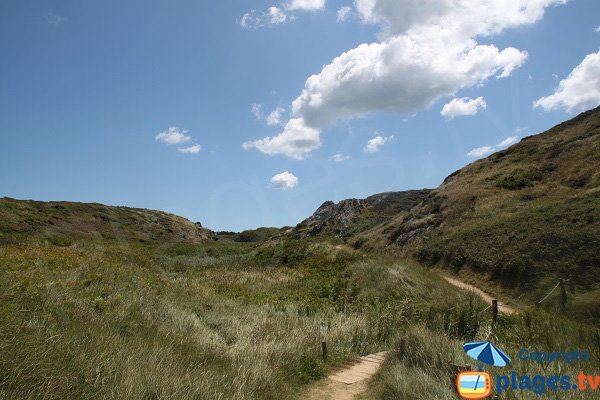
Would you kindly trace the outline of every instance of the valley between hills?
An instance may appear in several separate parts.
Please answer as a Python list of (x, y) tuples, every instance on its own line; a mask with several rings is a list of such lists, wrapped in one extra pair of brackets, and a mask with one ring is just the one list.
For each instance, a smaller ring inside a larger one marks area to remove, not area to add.
[[(241, 232), (215, 232), (202, 225), (165, 212), (82, 203), (0, 199), (0, 399), (303, 399), (331, 372), (361, 356), (389, 351), (386, 361), (355, 399), (455, 399), (452, 366), (470, 363), (461, 346), (466, 341), (491, 340), (512, 355), (524, 346), (541, 349), (589, 349), (595, 357), (587, 364), (516, 364), (510, 369), (529, 375), (577, 375), (581, 368), (598, 374), (600, 363), (600, 107), (453, 172), (438, 188), (377, 194), (367, 198), (325, 203), (296, 227), (262, 228)], [(476, 294), (456, 288), (441, 277), (439, 273), (472, 285), (516, 308), (519, 312), (502, 314), (494, 324), (486, 303)], [(588, 398), (589, 394), (572, 391), (560, 398)], [(328, 358), (322, 359), (321, 342), (328, 342)], [(519, 398), (512, 391), (502, 398)], [(536, 397), (556, 398), (551, 392)]]

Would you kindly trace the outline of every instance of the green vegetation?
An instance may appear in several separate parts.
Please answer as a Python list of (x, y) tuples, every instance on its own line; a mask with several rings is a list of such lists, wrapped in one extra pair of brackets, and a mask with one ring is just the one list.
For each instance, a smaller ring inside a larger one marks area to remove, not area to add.
[[(366, 199), (324, 204), (315, 215), (293, 229), (262, 228), (237, 234), (232, 232), (215, 233), (182, 218), (162, 212), (91, 204), (0, 200), (0, 399), (300, 399), (310, 384), (334, 368), (360, 355), (391, 349), (393, 353), (363, 399), (455, 399), (453, 366), (473, 363), (460, 349), (464, 341), (491, 340), (514, 357), (522, 346), (538, 350), (591, 349), (592, 362), (541, 364), (516, 362), (508, 368), (520, 374), (563, 375), (600, 374), (600, 338), (595, 324), (600, 320), (600, 196), (600, 110), (595, 110), (452, 174), (439, 189), (375, 195)], [(543, 308), (525, 308), (522, 313), (501, 317), (492, 328), (489, 311), (479, 299), (450, 286), (424, 265), (445, 267), (485, 288), (526, 304), (543, 298)], [(567, 309), (559, 312), (561, 290), (554, 290), (559, 279), (566, 281)], [(328, 364), (320, 360), (320, 341), (328, 342)], [(560, 398), (584, 398), (590, 393), (571, 391)], [(502, 398), (517, 398), (521, 393), (507, 392)], [(556, 398), (556, 393), (549, 392), (540, 398)]]
[[(385, 212), (369, 208), (363, 210), (344, 229), (352, 235), (341, 238), (354, 248), (409, 257), (427, 265), (447, 268), (478, 286), (485, 285), (487, 290), (511, 297), (519, 297), (523, 303), (532, 304), (541, 299), (561, 278), (568, 282), (568, 311), (577, 320), (600, 322), (600, 198), (600, 107), (587, 112), (544, 133), (526, 138), (516, 145), (473, 163), (450, 175), (438, 189), (419, 192), (420, 200), (408, 209), (387, 207)], [(554, 310), (559, 294), (555, 292), (542, 305)], [(392, 197), (396, 202), (413, 192), (400, 192)], [(306, 221), (313, 221), (318, 212)]]
[[(493, 376), (510, 375), (514, 370), (518, 375), (571, 376), (571, 383), (576, 383), (578, 374), (583, 371), (590, 375), (600, 374), (600, 343), (595, 330), (588, 326), (581, 325), (552, 313), (538, 309), (528, 311), (522, 314), (509, 316), (501, 315), (493, 330), (488, 319), (484, 318), (476, 331), (468, 335), (448, 335), (447, 331), (419, 325), (409, 327), (396, 346), (398, 350), (389, 358), (382, 371), (371, 385), (371, 390), (360, 400), (431, 399), (449, 400), (459, 398), (454, 390), (454, 381), (457, 371), (456, 366), (468, 365), (472, 368), (477, 368), (477, 362), (467, 357), (462, 351), (462, 344), (467, 340), (483, 341), (490, 340), (508, 353), (513, 361), (508, 367), (485, 367)], [(524, 349), (553, 351), (590, 350), (590, 361), (542, 363), (518, 360), (518, 351)], [(592, 391), (551, 391), (539, 395), (526, 391), (509, 390), (502, 393), (501, 399), (590, 399), (597, 395)]]

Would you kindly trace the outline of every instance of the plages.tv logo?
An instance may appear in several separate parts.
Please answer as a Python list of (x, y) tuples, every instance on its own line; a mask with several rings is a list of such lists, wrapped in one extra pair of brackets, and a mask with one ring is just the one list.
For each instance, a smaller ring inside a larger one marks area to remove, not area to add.
[(459, 373), (457, 380), (457, 389), (460, 396), (466, 399), (482, 399), (488, 397), (491, 393), (491, 378), (489, 374), (485, 372), (476, 372), (468, 371)]
[(491, 377), (489, 373), (483, 371), (483, 364), (494, 366), (505, 366), (509, 364), (511, 360), (503, 351), (490, 342), (470, 342), (463, 345), (464, 351), (471, 357), (479, 362), (480, 366), (480, 371), (467, 371), (459, 373), (456, 382), (458, 394), (465, 399), (481, 399), (486, 398), (491, 395), (492, 389)]

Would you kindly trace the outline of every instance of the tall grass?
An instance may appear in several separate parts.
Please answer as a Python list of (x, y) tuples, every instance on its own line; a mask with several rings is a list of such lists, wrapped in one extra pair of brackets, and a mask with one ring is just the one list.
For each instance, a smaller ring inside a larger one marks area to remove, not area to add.
[[(371, 391), (376, 398), (416, 398), (407, 391), (412, 386), (448, 377), (446, 362), (460, 359), (460, 343), (466, 338), (479, 338), (487, 334), (485, 318), (473, 318), (486, 307), (476, 297), (455, 290), (425, 269), (388, 259), (369, 259), (325, 243), (284, 244), (285, 252), (278, 248), (249, 253), (249, 247), (227, 247), (191, 248), (76, 242), (66, 247), (34, 242), (0, 247), (0, 399), (293, 399), (301, 396), (299, 388), (324, 375), (328, 368), (360, 355), (391, 349), (399, 350)], [(527, 323), (502, 319), (495, 333), (499, 343), (511, 349), (516, 342), (543, 343), (539, 330), (547, 330), (539, 314), (532, 314)], [(329, 343), (329, 363), (323, 365), (319, 352), (322, 339)], [(436, 388), (435, 399), (452, 395), (450, 383)], [(552, 337), (560, 337), (572, 327), (566, 323), (551, 332)], [(570, 343), (576, 336), (560, 339)], [(577, 337), (587, 337), (585, 328)]]

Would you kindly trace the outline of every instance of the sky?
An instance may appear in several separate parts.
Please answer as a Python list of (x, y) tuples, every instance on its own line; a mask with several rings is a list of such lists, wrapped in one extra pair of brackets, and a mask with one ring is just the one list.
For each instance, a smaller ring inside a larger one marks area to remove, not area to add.
[(436, 187), (453, 171), (600, 104), (600, 3), (596, 0), (229, 0), (210, 2), (191, 0), (150, 1), (146, 0), (2, 0), (0, 8), (0, 195), (20, 199), (81, 201), (163, 210), (177, 214), (215, 230), (239, 231), (264, 226), (296, 225), (325, 201), (364, 197), (381, 192)]

